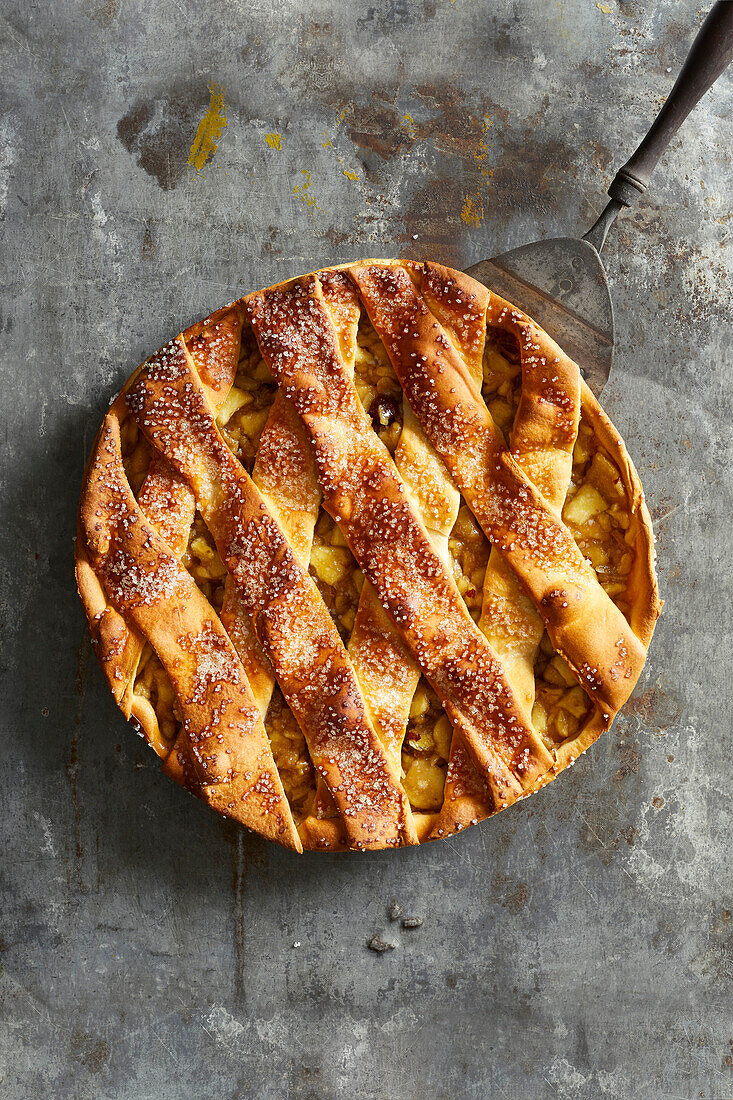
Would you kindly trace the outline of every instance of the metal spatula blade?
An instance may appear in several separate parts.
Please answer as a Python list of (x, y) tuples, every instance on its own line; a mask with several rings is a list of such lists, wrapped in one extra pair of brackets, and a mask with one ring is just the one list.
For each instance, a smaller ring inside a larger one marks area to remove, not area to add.
[(592, 390), (598, 395), (608, 379), (612, 362), (614, 338), (613, 310), (607, 279), (600, 255), (608, 231), (620, 210), (633, 204), (645, 191), (654, 168), (688, 114), (733, 59), (733, 3), (720, 0), (713, 6), (697, 35), (671, 92), (641, 144), (615, 177), (608, 190), (611, 199), (590, 231), (582, 239), (560, 238), (528, 244), (472, 266), (468, 273), (535, 319), (578, 364)]
[(587, 382), (597, 395), (610, 377), (614, 340), (613, 308), (606, 274), (596, 249), (587, 241), (570, 238), (559, 238), (529, 244), (481, 262), (468, 269), (467, 273), (524, 311), (552, 336), (567, 354), (578, 363)]

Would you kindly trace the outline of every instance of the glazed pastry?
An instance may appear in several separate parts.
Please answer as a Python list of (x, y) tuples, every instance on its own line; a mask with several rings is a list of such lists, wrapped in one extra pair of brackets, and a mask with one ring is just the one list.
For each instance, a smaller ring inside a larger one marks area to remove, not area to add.
[(368, 850), (419, 843), (458, 832), (544, 786), (606, 730), (638, 680), (659, 610), (651, 526), (639, 479), (622, 441), (570, 360), (531, 319), (467, 276), (432, 263), (365, 261), (308, 275), (245, 297), (179, 336), (136, 371), (106, 416), (85, 475), (76, 548), (77, 580), (98, 658), (118, 703), (162, 758), (165, 772), (224, 814), (291, 848)]

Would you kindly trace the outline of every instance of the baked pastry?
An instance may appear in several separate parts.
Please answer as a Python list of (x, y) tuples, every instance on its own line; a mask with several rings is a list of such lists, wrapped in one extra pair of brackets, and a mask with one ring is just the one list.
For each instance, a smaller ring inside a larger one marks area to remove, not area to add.
[(408, 845), (454, 834), (539, 789), (573, 761), (609, 726), (638, 679), (659, 611), (651, 525), (639, 480), (622, 440), (567, 356), (530, 318), (465, 275), (433, 263), (369, 260), (296, 278), (234, 302), (170, 342), (135, 372), (106, 415), (84, 477), (76, 545), (77, 580), (97, 655), (118, 704), (162, 758), (164, 771), (223, 814), (292, 849), (372, 849)]

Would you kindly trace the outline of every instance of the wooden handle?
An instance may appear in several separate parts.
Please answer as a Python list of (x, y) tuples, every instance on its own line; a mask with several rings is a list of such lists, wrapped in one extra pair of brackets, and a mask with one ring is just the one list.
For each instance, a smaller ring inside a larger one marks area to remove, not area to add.
[(640, 145), (623, 167), (619, 171), (608, 189), (608, 194), (624, 206), (630, 206), (646, 189), (652, 172), (674, 135), (705, 92), (711, 87), (733, 58), (733, 3), (728, 0), (719, 0), (713, 7), (699, 30), (679, 75), (670, 94)]

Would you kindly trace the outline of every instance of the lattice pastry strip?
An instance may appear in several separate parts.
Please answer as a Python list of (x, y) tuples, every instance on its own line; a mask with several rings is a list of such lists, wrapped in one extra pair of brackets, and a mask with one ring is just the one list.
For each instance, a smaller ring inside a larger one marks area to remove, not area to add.
[(195, 774), (191, 779), (196, 789), (213, 807), (271, 838), (300, 850), (300, 843), (260, 715), (240, 663), (228, 637), (212, 609), (156, 530), (148, 523), (129, 489), (122, 462), (118, 419), (109, 413), (93, 453), (80, 510), (80, 522), (90, 569), (82, 567), (78, 577), (82, 591), (101, 583), (116, 607), (155, 648), (186, 711), (184, 724)]
[[(396, 768), (402, 766), (402, 749), (420, 677), (420, 670), (382, 606), (370, 583), (365, 583), (361, 593), (353, 630), (349, 640), (349, 654), (364, 694), (373, 724)], [(415, 509), (422, 518), (435, 549), (449, 568), (448, 537), (458, 513), (460, 496), (442, 462), (426, 439), (406, 401), (403, 407), (403, 423), (394, 456), (395, 465), (408, 489)], [(432, 826), (435, 815), (415, 814), (418, 835), (422, 840)], [(324, 828), (306, 820), (301, 827), (301, 834), (316, 834)], [(349, 288), (346, 292), (355, 297), (351, 284), (341, 276), (342, 283)], [(337, 829), (329, 839), (332, 846), (339, 841)], [(323, 296), (328, 304), (330, 290), (326, 285)]]
[[(420, 670), (410, 656), (370, 585), (366, 584), (362, 592), (355, 624), (349, 643), (349, 653), (370, 707), (375, 726), (398, 766), (412, 708), (425, 706), (425, 700), (413, 702), (420, 677)], [(427, 439), (408, 402), (403, 401), (401, 433), (394, 454), (394, 461), (437, 552), (450, 570), (451, 564), (448, 541), (458, 515), (460, 495), (442, 461)], [(434, 312), (440, 315), (445, 327), (476, 381), (480, 385), (485, 328), (482, 317), (457, 315), (444, 307), (445, 291), (441, 285), (428, 299)], [(413, 780), (418, 763), (413, 762), (410, 778), (412, 790), (420, 790), (432, 778), (430, 769)], [(419, 835), (429, 832), (435, 818), (434, 814), (415, 815)], [(423, 797), (431, 798), (429, 785)]]
[[(314, 532), (320, 511), (321, 497), (313, 453), (302, 421), (282, 392), (277, 392), (258, 450), (252, 479), (275, 506), (281, 525), (306, 569), (312, 554)], [(353, 291), (346, 294), (342, 279), (334, 278), (324, 282), (324, 289), (343, 360), (348, 370), (353, 374), (360, 307)], [(319, 776), (312, 811), (317, 819), (340, 818), (337, 806), (323, 778)], [(381, 731), (375, 725), (372, 711), (350, 652), (350, 658), (361, 689), (367, 715), (377, 735), (381, 737)], [(395, 775), (399, 775), (399, 769), (392, 760)]]
[[(277, 392), (259, 442), (251, 479), (262, 494), (287, 537), (291, 547), (304, 569), (308, 568), (315, 526), (320, 506), (320, 494), (311, 451), (300, 419), (282, 393)], [(233, 640), (250, 680), (262, 715), (266, 718), (277, 676), (258, 639), (232, 577), (227, 575), (222, 619)]]
[[(364, 582), (347, 649), (359, 681), (371, 721), (397, 771), (401, 769), (401, 750), (420, 673), (378, 600), (371, 585)], [(403, 412), (403, 424), (394, 457), (395, 463), (417, 498), (421, 489), (429, 487), (432, 507), (442, 519), (446, 535), (453, 523), (458, 507), (459, 496), (438, 456), (426, 479), (424, 453), (433, 449), (422, 444), (422, 431), (406, 406)], [(344, 275), (334, 272), (325, 274), (321, 279), (324, 302), (337, 335), (345, 372), (353, 379), (361, 307), (352, 284)], [(323, 845), (325, 832), (330, 848), (341, 841), (340, 821), (328, 820), (337, 817), (331, 799), (324, 796), (323, 784), (319, 784), (312, 816), (303, 821), (299, 830), (306, 841), (310, 836)], [(417, 814), (415, 818), (418, 835), (422, 840), (434, 818)], [(312, 459), (313, 477), (317, 478), (315, 463)], [(419, 468), (413, 465), (414, 458), (419, 458)]]
[[(297, 279), (241, 300), (193, 328), (139, 369), (109, 413), (86, 477), (76, 555), (79, 586), (102, 667), (124, 712), (138, 717), (168, 773), (225, 813), (292, 847), (381, 847), (448, 835), (547, 783), (597, 737), (634, 685), (659, 612), (649, 519), (635, 471), (617, 434), (571, 363), (529, 319), (466, 277), (434, 264), (369, 261)], [(482, 365), (519, 338), (521, 377), (481, 397)], [(299, 757), (296, 715), (318, 776), (312, 795), (303, 799), (310, 762)], [(193, 568), (220, 617), (177, 559)], [(432, 812), (449, 756), (442, 810)], [(249, 350), (236, 371), (243, 323)], [(509, 450), (498, 426), (507, 431), (518, 395)], [(311, 566), (334, 617), (307, 573)], [(297, 808), (294, 819), (276, 768)], [(251, 479), (224, 442), (252, 468)], [(139, 426), (151, 446), (134, 441)]]
[[(143, 650), (144, 640), (100, 594), (99, 606), (86, 606), (92, 637), (97, 641), (101, 664), (116, 700), (126, 716), (135, 719), (154, 749), (165, 761), (173, 747), (161, 736), (155, 711), (144, 697), (135, 693), (135, 681)], [(235, 302), (187, 330), (182, 336), (193, 357), (212, 404), (219, 406), (224, 400), (234, 378), (239, 354), (243, 314), (242, 307)], [(172, 552), (180, 559), (185, 551), (195, 511), (195, 499), (188, 485), (162, 457), (154, 453), (150, 459), (146, 474), (138, 495), (138, 502), (144, 514), (166, 541)], [(113, 406), (113, 413), (125, 428), (129, 425), (123, 392)]]
[(645, 648), (602, 588), (569, 532), (506, 448), (487, 408), (460, 359), (402, 267), (371, 264), (350, 268), (373, 324), (385, 344), (407, 398), (493, 546), (498, 549), (534, 600), (557, 651), (562, 654), (609, 724), (630, 693), (645, 659)]
[(261, 350), (273, 374), (302, 417), (311, 437), (326, 508), (339, 524), (354, 555), (403, 638), (409, 652), (435, 688), (451, 720), (460, 727), (480, 768), (486, 772), (498, 804), (509, 804), (549, 767), (551, 757), (531, 728), (528, 716), (516, 702), (493, 652), (472, 621), (450, 575), (436, 553), (388, 453), (375, 437), (345, 366), (317, 277), (309, 277), (246, 299), (249, 315)]
[[(559, 519), (570, 480), (573, 448), (576, 442), (580, 411), (580, 380), (576, 366), (563, 356), (543, 357), (536, 354), (534, 334), (528, 322), (517, 320), (510, 308), (493, 295), (488, 307), (488, 324), (515, 338), (521, 364), (522, 392), (511, 435), (512, 453), (528, 478), (538, 487), (551, 510)], [(479, 624), (500, 657), (512, 686), (530, 709), (535, 701), (535, 661), (545, 625), (531, 600), (524, 594), (519, 580), (494, 546), (490, 556), (484, 582), (482, 615)], [(437, 838), (451, 834), (494, 813), (493, 800), (460, 745), (454, 742), (446, 783), (444, 803), (433, 833)]]
[(409, 804), (366, 716), (356, 678), (333, 621), (316, 588), (255, 485), (219, 435), (212, 410), (184, 342), (179, 339), (149, 361), (126, 395), (128, 407), (151, 443), (192, 487), (201, 513), (290, 706), (306, 736), (313, 765), (326, 782), (344, 820), (351, 843), (356, 847), (416, 842)]

